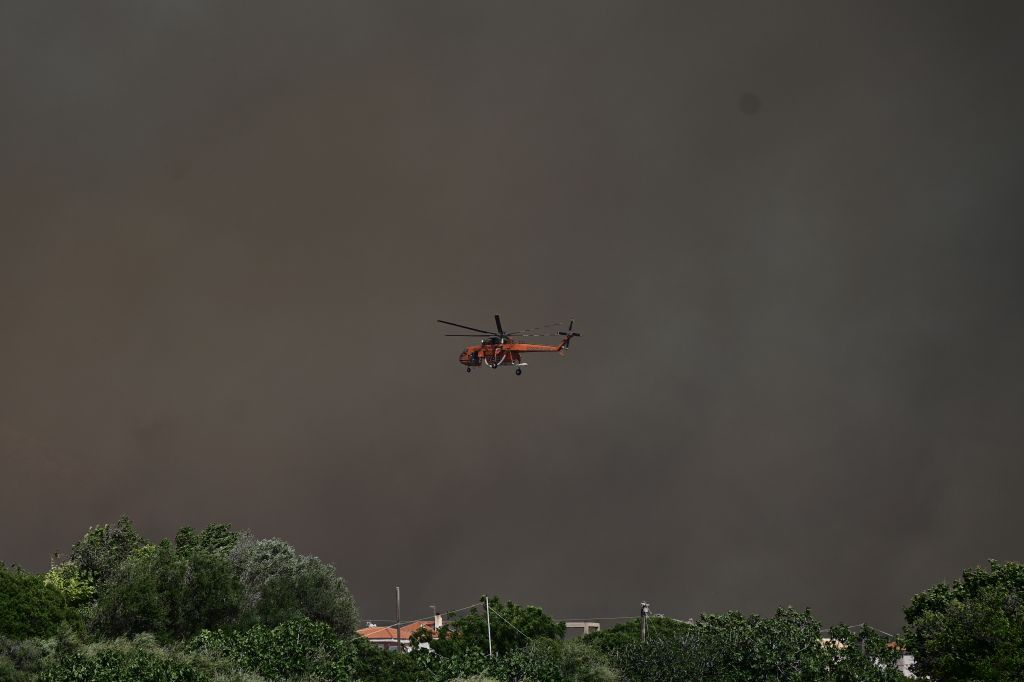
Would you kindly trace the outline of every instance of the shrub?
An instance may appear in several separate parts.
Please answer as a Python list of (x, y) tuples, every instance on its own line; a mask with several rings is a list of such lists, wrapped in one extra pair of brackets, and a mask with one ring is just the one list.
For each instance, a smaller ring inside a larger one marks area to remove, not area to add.
[(22, 640), (14, 640), (0, 639), (0, 671), (0, 682), (8, 682), (26, 680), (36, 680), (43, 667), (44, 660), (52, 652), (56, 642), (55, 640), (41, 640), (33, 638)]
[(68, 652), (57, 653), (48, 661), (40, 678), (40, 682), (209, 682), (212, 678), (207, 674), (188, 657), (160, 647), (152, 636), (142, 636), (132, 640), (120, 639), (78, 647)]
[(517, 650), (499, 660), (497, 666), (503, 677), (510, 680), (529, 680), (533, 682), (614, 682), (619, 679), (617, 672), (612, 668), (602, 653), (580, 642), (565, 642), (549, 639), (538, 639), (531, 642), (528, 647)]
[(747, 616), (737, 613), (702, 616), (697, 622), (669, 635), (649, 638), (647, 642), (627, 641), (608, 649), (609, 657), (625, 680), (634, 681), (653, 679), (666, 682), (688, 682), (695, 679), (710, 682), (737, 682), (746, 680), (896, 682), (904, 679), (895, 666), (896, 651), (887, 647), (885, 639), (867, 629), (855, 637), (847, 628), (835, 628), (833, 644), (822, 642), (821, 625), (808, 613), (780, 608), (773, 617)]
[(206, 656), (227, 659), (241, 672), (252, 673), (274, 680), (308, 677), (326, 680), (349, 680), (352, 672), (353, 648), (337, 637), (329, 625), (307, 619), (298, 619), (270, 628), (259, 624), (244, 631), (202, 631), (188, 646), (190, 651)]
[(77, 623), (77, 614), (67, 607), (63, 595), (56, 589), (46, 584), (43, 577), (26, 572), (19, 568), (9, 568), (0, 563), (0, 635), (17, 639), (54, 635), (63, 622)]

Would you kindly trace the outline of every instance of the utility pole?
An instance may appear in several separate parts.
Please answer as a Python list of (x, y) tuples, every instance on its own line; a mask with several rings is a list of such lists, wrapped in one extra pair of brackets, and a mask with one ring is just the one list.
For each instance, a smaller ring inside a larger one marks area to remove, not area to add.
[(642, 643), (646, 641), (647, 631), (647, 621), (649, 613), (649, 604), (646, 602), (641, 602), (641, 613), (640, 617), (641, 625), (641, 641)]
[(487, 618), (488, 643), (489, 653), (489, 657), (493, 657), (493, 648), (491, 634), (490, 612), (489, 607), (489, 599), (485, 594), (485, 602)]
[(396, 647), (400, 652), (402, 648), (400, 633), (401, 622), (400, 609), (400, 587), (396, 585), (396, 623), (395, 627), (396, 631)]

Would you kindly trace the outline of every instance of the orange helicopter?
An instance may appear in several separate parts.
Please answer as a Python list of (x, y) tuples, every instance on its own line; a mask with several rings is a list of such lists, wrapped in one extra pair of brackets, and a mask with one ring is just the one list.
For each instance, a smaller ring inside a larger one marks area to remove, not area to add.
[[(572, 331), (574, 320), (569, 320), (568, 332), (542, 333), (532, 333), (546, 328), (558, 326), (564, 323), (558, 322), (513, 332), (505, 332), (502, 327), (499, 315), (495, 315), (496, 332), (484, 330), (442, 320), (436, 320), (441, 323), (476, 332), (479, 334), (445, 334), (451, 337), (469, 337), (484, 334), (487, 338), (482, 339), (479, 345), (468, 346), (460, 353), (459, 362), (466, 366), (466, 371), (471, 372), (474, 367), (487, 366), (493, 369), (503, 366), (515, 367), (516, 375), (522, 375), (522, 368), (528, 364), (522, 361), (521, 354), (531, 352), (561, 352), (568, 348), (572, 338), (581, 334)], [(513, 336), (521, 338), (526, 337), (547, 337), (560, 336), (563, 340), (558, 346), (552, 345), (521, 343), (513, 339)]]

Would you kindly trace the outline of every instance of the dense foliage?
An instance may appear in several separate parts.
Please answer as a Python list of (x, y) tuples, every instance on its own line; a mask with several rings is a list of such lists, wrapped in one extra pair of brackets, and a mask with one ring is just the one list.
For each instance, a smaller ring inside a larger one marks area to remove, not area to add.
[(286, 542), (276, 539), (257, 539), (248, 534), (241, 534), (230, 551), (230, 559), (241, 586), (240, 623), (244, 626), (257, 624), (272, 625), (303, 617), (328, 624), (339, 636), (352, 636), (358, 623), (358, 616), (349, 591), (332, 566), (321, 561), (315, 557), (301, 556)]
[[(333, 567), (276, 539), (260, 539), (218, 523), (201, 530), (184, 527), (172, 538), (151, 544), (124, 518), (114, 525), (91, 528), (63, 562), (56, 556), (51, 570), (39, 576), (0, 564), (0, 682), (269, 682), (274, 679), (313, 682), (631, 682), (735, 682), (753, 680), (780, 682), (897, 682), (904, 679), (894, 664), (902, 649), (871, 629), (831, 628), (826, 639), (811, 613), (782, 608), (771, 617), (735, 613), (702, 616), (695, 623), (654, 616), (647, 622), (647, 639), (642, 643), (638, 619), (566, 643), (565, 628), (538, 608), (490, 598), (490, 633), (495, 655), (488, 656), (488, 628), (484, 604), (457, 617), (452, 613), (436, 638), (426, 630), (415, 634), (412, 651), (399, 653), (377, 647), (354, 633), (358, 618), (349, 592)], [(993, 563), (988, 570), (970, 569), (953, 585), (938, 585), (916, 596), (907, 610), (906, 645), (918, 657), (918, 672), (938, 681), (1024, 679), (1024, 565)]]
[[(491, 644), (495, 653), (500, 655), (524, 646), (532, 639), (543, 638), (561, 640), (565, 632), (565, 625), (555, 621), (537, 607), (518, 605), (510, 601), (505, 603), (498, 597), (490, 597), (490, 622)], [(471, 650), (488, 651), (488, 626), (486, 613), (473, 607), (468, 614), (456, 619), (450, 613), (448, 621), (439, 631), (437, 640), (431, 642), (429, 636), (414, 637), (414, 643), (426, 640), (439, 655), (446, 656)]]
[(163, 640), (181, 639), (192, 635), (202, 628), (228, 625), (236, 620), (240, 610), (240, 586), (231, 564), (225, 556), (198, 548), (182, 549), (165, 540), (155, 546), (147, 546), (134, 550), (123, 562), (101, 592), (96, 611), (95, 626), (97, 632), (107, 636), (131, 635), (146, 632), (154, 633)]
[[(608, 653), (622, 650), (640, 641), (641, 635), (640, 619), (636, 619), (627, 622), (618, 624), (608, 629), (602, 630), (586, 635), (583, 639), (587, 644), (601, 651)], [(652, 640), (679, 637), (689, 631), (690, 625), (674, 619), (660, 616), (653, 616), (647, 619), (647, 637)]]
[(207, 682), (212, 677), (186, 657), (160, 647), (152, 637), (139, 637), (132, 641), (121, 639), (91, 644), (56, 653), (43, 671), (39, 679), (44, 682)]
[[(23, 639), (14, 639), (0, 638), (0, 682), (34, 682), (39, 679), (45, 663), (52, 658), (61, 640), (55, 638), (43, 640), (35, 638)], [(61, 649), (66, 651), (67, 647)]]
[(502, 656), (489, 657), (484, 650), (467, 650), (446, 656), (420, 651), (402, 657), (418, 662), (419, 667), (408, 671), (409, 676), (388, 678), (411, 682), (415, 680), (455, 680), (485, 678), (511, 682), (610, 682), (619, 679), (617, 673), (609, 666), (601, 653), (580, 643), (540, 638)]
[(18, 568), (9, 568), (0, 563), (0, 636), (19, 638), (53, 635), (63, 623), (75, 620), (75, 614), (68, 608), (64, 596), (55, 588), (47, 584), (43, 577), (26, 572)]
[(189, 638), (203, 629), (241, 628), (259, 625), (273, 626), (302, 616), (329, 624), (335, 633), (346, 637), (354, 633), (358, 620), (350, 592), (331, 566), (314, 557), (301, 556), (288, 544), (278, 539), (257, 539), (246, 533), (236, 533), (224, 524), (213, 525), (200, 532), (188, 527), (180, 529), (173, 542), (167, 539), (155, 545), (147, 543), (133, 530), (130, 521), (123, 520), (112, 529), (105, 526), (93, 529), (75, 546), (68, 564), (95, 581), (98, 594), (91, 622), (94, 632), (105, 637), (129, 636), (149, 631), (165, 642)]
[(411, 682), (433, 678), (429, 657), (406, 655), (388, 651), (374, 645), (361, 637), (339, 638), (328, 624), (301, 618), (269, 628), (260, 624), (243, 631), (204, 631), (187, 646), (191, 652), (228, 662), (220, 668), (236, 672), (257, 675), (269, 680), (302, 679), (372, 682)]
[(129, 518), (123, 517), (112, 527), (106, 524), (91, 528), (82, 539), (73, 546), (69, 561), (98, 586), (105, 586), (113, 577), (125, 560), (135, 551), (149, 544), (135, 529)]
[(650, 629), (647, 643), (621, 638), (622, 631), (597, 634), (584, 638), (607, 652), (612, 662), (626, 680), (663, 680), (667, 682), (699, 680), (709, 682), (739, 682), (749, 680), (778, 680), (836, 682), (897, 682), (904, 677), (895, 667), (898, 651), (888, 646), (887, 639), (867, 629), (856, 635), (844, 627), (834, 628), (828, 641), (822, 641), (821, 626), (808, 612), (780, 609), (773, 617), (747, 616), (737, 613), (703, 616), (694, 624), (677, 623), (673, 627), (663, 623)]
[(43, 577), (43, 582), (58, 592), (64, 601), (65, 606), (72, 607), (81, 607), (90, 604), (95, 600), (97, 592), (91, 577), (71, 561), (55, 565)]
[(189, 649), (206, 655), (230, 660), (238, 670), (257, 674), (269, 679), (289, 679), (305, 677), (334, 680), (350, 679), (353, 671), (352, 661), (354, 650), (347, 642), (338, 638), (328, 624), (303, 619), (284, 623), (272, 628), (257, 625), (243, 631), (204, 631), (191, 642)]
[(962, 578), (951, 585), (939, 584), (915, 596), (905, 612), (907, 623), (905, 631), (908, 645), (916, 657), (915, 673), (941, 681), (976, 680), (1024, 680), (1024, 564), (993, 562), (987, 570), (977, 568), (964, 571)]
[(579, 642), (566, 642), (545, 638), (532, 640), (527, 647), (519, 649), (499, 660), (492, 674), (504, 680), (546, 682), (613, 682), (619, 679), (619, 675), (612, 667), (604, 654)]

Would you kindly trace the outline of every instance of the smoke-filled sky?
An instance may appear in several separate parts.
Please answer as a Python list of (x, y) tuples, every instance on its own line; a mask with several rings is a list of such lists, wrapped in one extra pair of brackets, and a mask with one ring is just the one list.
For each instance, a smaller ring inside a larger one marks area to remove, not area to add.
[[(540, 605), (559, 619), (636, 614), (641, 600), (677, 618), (735, 609), (771, 614), (778, 605), (809, 606), (819, 618), (895, 629), (912, 594), (991, 558), (1023, 560), (1024, 260), (1024, 10), (1019, 3), (862, 2), (612, 3), (8, 2), (0, 10), (0, 560), (41, 571), (91, 525), (129, 514), (149, 538), (219, 521), (285, 540), (338, 566), (366, 619), (391, 618), (395, 585), (402, 585), (404, 616), (463, 606), (485, 592)], [(574, 317), (582, 335), (566, 358), (533, 355), (521, 378), (506, 369), (466, 373), (456, 360), (465, 340), (445, 338), (436, 317), (487, 328), (498, 311), (509, 330)]]

